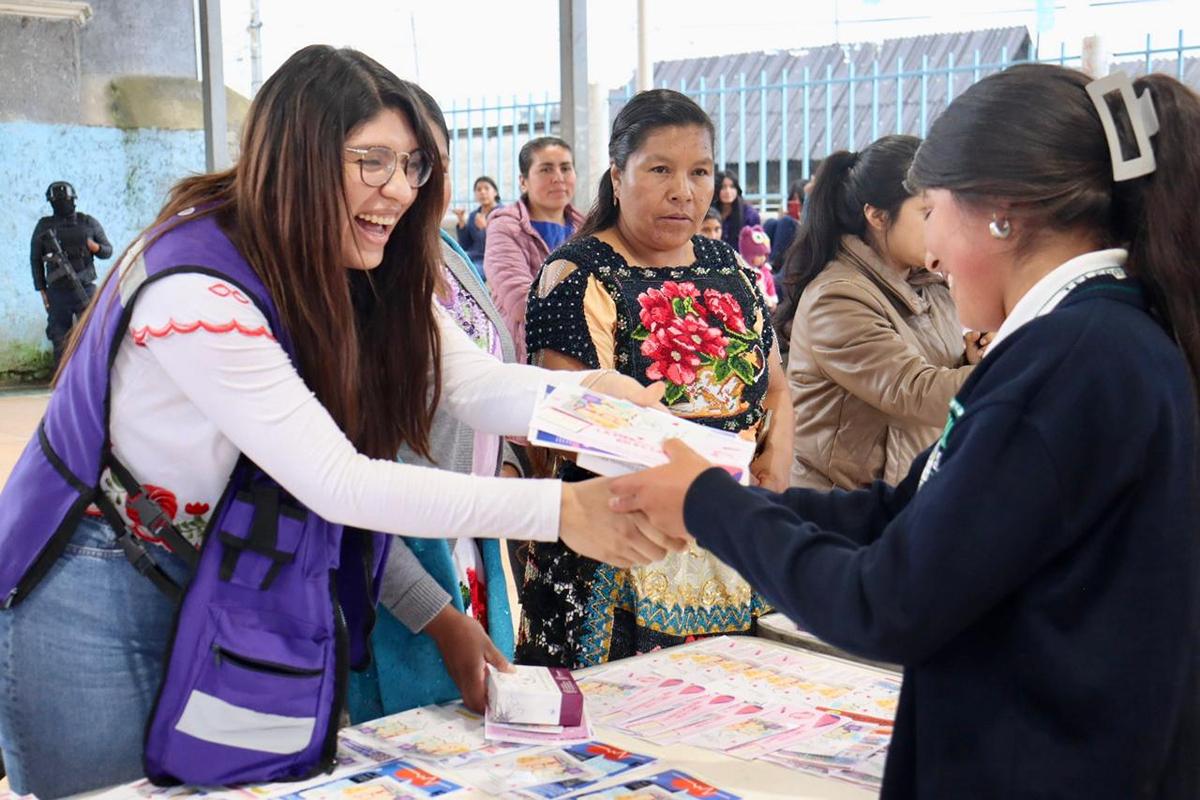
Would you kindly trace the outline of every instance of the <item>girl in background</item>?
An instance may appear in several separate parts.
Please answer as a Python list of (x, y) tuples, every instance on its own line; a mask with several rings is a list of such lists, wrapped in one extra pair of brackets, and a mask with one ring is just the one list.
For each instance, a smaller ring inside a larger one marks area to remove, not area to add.
[(907, 472), (912, 460), (936, 439), (950, 402), (980, 356), (976, 335), (965, 341), (945, 277), (925, 269), (924, 201), (905, 188), (904, 180), (920, 141), (914, 137), (894, 135), (882, 138), (856, 153), (841, 150), (826, 158), (817, 173), (806, 222), (784, 265), (785, 298), (775, 315), (781, 338), (790, 341), (787, 370), (796, 420), (791, 484), (799, 487), (854, 489), (880, 479), (896, 484)]

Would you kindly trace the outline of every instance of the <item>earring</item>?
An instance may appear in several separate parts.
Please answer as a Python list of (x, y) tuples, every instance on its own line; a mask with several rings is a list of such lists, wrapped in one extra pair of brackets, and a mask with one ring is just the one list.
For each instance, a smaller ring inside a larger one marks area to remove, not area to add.
[(1012, 231), (1010, 222), (1007, 218), (1001, 219), (994, 213), (988, 227), (991, 236), (997, 239), (1006, 239), (1010, 236)]
[(619, 199), (614, 193), (613, 200), (613, 206), (616, 207), (619, 205)]

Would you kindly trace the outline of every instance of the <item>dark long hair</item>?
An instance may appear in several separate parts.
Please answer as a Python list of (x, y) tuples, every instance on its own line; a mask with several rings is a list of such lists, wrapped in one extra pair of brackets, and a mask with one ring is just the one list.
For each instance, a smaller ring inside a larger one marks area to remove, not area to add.
[(712, 204), (718, 212), (722, 212), (720, 197), (720, 192), (725, 180), (730, 179), (737, 193), (730, 212), (730, 218), (736, 223), (734, 230), (740, 232), (745, 222), (745, 210), (746, 204), (743, 198), (743, 191), (736, 172), (728, 169), (715, 173), (714, 194)]
[[(360, 51), (314, 45), (296, 52), (264, 83), (248, 111), (238, 163), (227, 171), (188, 178), (176, 185), (151, 229), (171, 227), (182, 209), (206, 205), (263, 282), (278, 309), (283, 327), (293, 343), (302, 377), (358, 449), (371, 456), (392, 459), (402, 443), (427, 456), (430, 426), (440, 387), (440, 344), (431, 302), (440, 264), (439, 238), (443, 174), (437, 147), (412, 87)], [(344, 145), (349, 132), (387, 108), (405, 116), (422, 148), (434, 161), (432, 176), (392, 232), (379, 267), (371, 271), (351, 270), (343, 262), (340, 232), (353, 213), (344, 200)]]
[[(614, 119), (608, 146), (609, 162), (620, 170), (624, 169), (630, 156), (638, 150), (649, 135), (665, 127), (699, 126), (707, 131), (711, 142), (715, 142), (715, 129), (711, 120), (703, 109), (687, 96), (669, 89), (654, 89), (640, 92), (632, 97)], [(615, 226), (619, 216), (619, 209), (614, 201), (614, 189), (610, 170), (604, 170), (601, 176), (596, 200), (579, 230), (573, 238), (583, 238)]]
[(814, 184), (798, 235), (783, 257), (782, 282), (785, 292), (775, 316), (776, 323), (783, 341), (789, 341), (793, 320), (800, 297), (806, 287), (835, 258), (843, 235), (857, 236), (867, 241), (868, 224), (864, 211), (867, 204), (883, 211), (889, 223), (896, 219), (903, 204), (912, 195), (905, 185), (905, 178), (920, 143), (916, 136), (890, 135), (881, 138), (858, 152), (838, 151), (824, 159), (814, 178)]
[[(1179, 342), (1200, 393), (1200, 269), (1195, 261), (1200, 250), (1200, 227), (1193, 218), (1200, 205), (1200, 97), (1168, 75), (1152, 74), (1132, 81), (1136, 93), (1150, 92), (1161, 127), (1151, 141), (1158, 169), (1147, 176), (1117, 183), (1113, 179), (1113, 168), (1099, 113), (1084, 90), (1091, 78), (1080, 72), (1052, 65), (1021, 65), (988, 77), (968, 89), (935, 121), (910, 170), (910, 182), (914, 187), (947, 189), (961, 202), (987, 210), (1000, 200), (1010, 205), (1010, 217), (1030, 221), (1023, 229), (1033, 232), (1016, 244), (1027, 247), (1039, 228), (1083, 231), (1095, 236), (1099, 245), (1125, 245), (1129, 252), (1127, 270), (1145, 283), (1152, 304)], [(1132, 130), (1122, 104), (1110, 106), (1127, 142), (1133, 142)]]

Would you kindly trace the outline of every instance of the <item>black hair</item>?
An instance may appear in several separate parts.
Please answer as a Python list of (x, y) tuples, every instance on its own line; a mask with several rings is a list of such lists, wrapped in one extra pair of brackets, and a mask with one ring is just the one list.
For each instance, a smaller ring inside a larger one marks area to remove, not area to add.
[(798, 234), (783, 257), (782, 282), (785, 292), (775, 317), (782, 338), (789, 340), (794, 315), (801, 295), (810, 282), (836, 257), (843, 235), (852, 235), (867, 240), (868, 225), (864, 210), (865, 204), (881, 210), (890, 224), (895, 220), (903, 203), (913, 195), (905, 185), (905, 178), (920, 143), (918, 138), (905, 135), (891, 135), (880, 138), (859, 152), (837, 151), (824, 159), (814, 178), (814, 185), (806, 204), (806, 212)]
[(481, 175), (475, 179), (472, 185), (473, 190), (477, 188), (480, 183), (486, 183), (493, 187), (496, 194), (495, 202), (499, 205), (502, 202), (499, 188), (495, 180), (486, 175)]
[[(1085, 89), (1091, 79), (1079, 71), (1052, 65), (1019, 65), (981, 80), (961, 94), (934, 123), (909, 172), (912, 187), (948, 189), (959, 203), (986, 211), (1002, 201), (1010, 218), (1027, 222), (1014, 231), (1018, 247), (1028, 247), (1041, 230), (1077, 231), (1094, 236), (1098, 246), (1126, 245), (1129, 255), (1126, 270), (1145, 284), (1151, 304), (1178, 341), (1192, 371), (1193, 382), (1200, 392), (1200, 275), (1195, 259), (1200, 249), (1200, 228), (1193, 219), (1200, 202), (1200, 96), (1173, 78), (1155, 73), (1132, 81), (1136, 94), (1150, 93), (1161, 126), (1152, 141), (1157, 171), (1136, 179), (1115, 183), (1112, 162), (1100, 115)], [(1120, 102), (1109, 106), (1126, 142), (1134, 140), (1128, 115)]]
[(720, 197), (720, 192), (726, 179), (730, 179), (737, 194), (730, 211), (730, 217), (736, 223), (733, 229), (739, 233), (744, 224), (745, 214), (745, 202), (743, 198), (743, 191), (735, 171), (727, 169), (716, 173), (715, 178), (712, 206), (720, 212), (722, 211)]
[(806, 185), (807, 181), (803, 179), (793, 181), (790, 185), (786, 200), (790, 201), (793, 198), (798, 198), (803, 205), (805, 199), (804, 186)]
[(709, 219), (714, 219), (719, 222), (722, 220), (721, 215), (719, 210), (714, 207), (710, 206), (706, 213), (704, 220), (705, 222)]
[[(620, 170), (624, 169), (630, 156), (640, 148), (648, 136), (661, 128), (698, 126), (707, 131), (711, 142), (715, 142), (715, 129), (711, 120), (703, 109), (687, 96), (677, 91), (666, 89), (653, 89), (636, 93), (614, 118), (608, 146), (610, 164)], [(611, 169), (605, 169), (601, 176), (596, 200), (587, 217), (574, 238), (582, 238), (613, 227), (617, 222), (619, 210), (616, 204)]]
[(573, 155), (573, 149), (564, 139), (553, 136), (543, 136), (531, 140), (525, 143), (519, 151), (518, 160), (519, 171), (521, 176), (527, 178), (537, 153), (546, 148), (555, 146), (563, 148)]

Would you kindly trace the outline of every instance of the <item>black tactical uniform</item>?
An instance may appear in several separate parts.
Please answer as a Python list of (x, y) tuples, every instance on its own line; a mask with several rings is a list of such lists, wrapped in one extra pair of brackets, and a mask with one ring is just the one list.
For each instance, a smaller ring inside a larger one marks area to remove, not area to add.
[[(35, 290), (44, 293), (48, 316), (46, 333), (53, 345), (56, 367), (71, 329), (95, 290), (94, 258), (108, 259), (112, 253), (112, 248), (101, 226), (93, 217), (75, 210), (76, 192), (68, 182), (54, 182), (47, 188), (46, 197), (54, 209), (54, 215), (39, 219), (31, 240), (31, 265)], [(59, 251), (52, 242), (56, 237), (70, 271), (56, 258)], [(88, 246), (89, 239), (98, 247), (94, 254)]]

